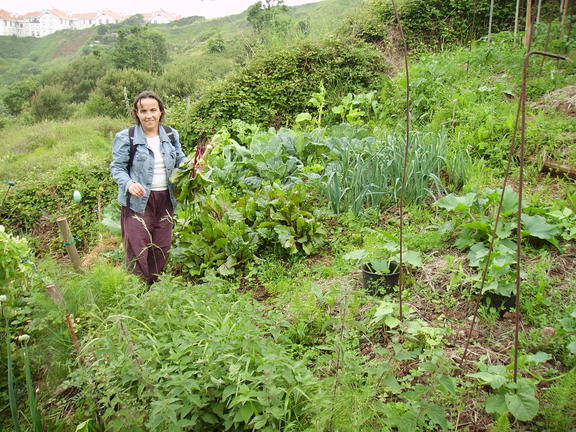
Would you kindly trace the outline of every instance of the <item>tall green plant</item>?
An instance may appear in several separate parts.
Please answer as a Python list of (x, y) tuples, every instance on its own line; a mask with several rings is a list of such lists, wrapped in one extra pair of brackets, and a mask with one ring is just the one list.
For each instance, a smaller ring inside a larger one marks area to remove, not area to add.
[[(404, 140), (397, 135), (389, 134), (382, 141), (371, 137), (360, 139), (336, 138), (328, 138), (325, 142), (336, 159), (328, 165), (323, 180), (324, 190), (334, 211), (338, 213), (350, 210), (357, 215), (364, 206), (377, 207), (384, 201), (393, 202), (399, 198), (404, 154)], [(428, 134), (420, 133), (413, 136), (409, 156), (405, 197), (407, 202), (420, 202), (427, 197), (433, 197), (445, 188), (441, 175), (446, 166), (446, 134)]]

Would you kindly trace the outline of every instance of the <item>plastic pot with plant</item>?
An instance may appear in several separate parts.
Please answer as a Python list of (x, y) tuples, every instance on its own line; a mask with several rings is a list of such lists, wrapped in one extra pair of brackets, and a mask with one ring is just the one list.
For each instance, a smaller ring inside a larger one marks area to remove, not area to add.
[[(376, 295), (393, 291), (393, 287), (398, 285), (399, 280), (400, 260), (400, 249), (399, 244), (395, 236), (383, 230), (369, 230), (370, 235), (365, 238), (365, 248), (354, 250), (344, 255), (344, 258), (358, 264), (361, 269), (363, 277), (363, 286), (371, 294)], [(402, 261), (405, 268), (416, 268), (422, 265), (421, 255), (418, 251), (408, 250), (404, 247), (402, 257)]]

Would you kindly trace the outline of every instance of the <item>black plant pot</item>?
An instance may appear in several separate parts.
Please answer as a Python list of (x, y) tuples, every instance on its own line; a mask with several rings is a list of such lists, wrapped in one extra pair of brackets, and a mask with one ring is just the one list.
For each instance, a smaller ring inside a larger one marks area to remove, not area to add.
[(370, 264), (364, 264), (361, 269), (362, 273), (363, 287), (369, 294), (378, 296), (393, 292), (393, 288), (399, 284), (399, 264), (396, 262), (390, 262), (390, 273), (385, 274), (373, 272)]
[(504, 315), (506, 311), (508, 311), (515, 307), (516, 299), (516, 295), (514, 294), (510, 296), (505, 296), (489, 291), (483, 294), (482, 302), (484, 305), (495, 308), (499, 312), (500, 318)]

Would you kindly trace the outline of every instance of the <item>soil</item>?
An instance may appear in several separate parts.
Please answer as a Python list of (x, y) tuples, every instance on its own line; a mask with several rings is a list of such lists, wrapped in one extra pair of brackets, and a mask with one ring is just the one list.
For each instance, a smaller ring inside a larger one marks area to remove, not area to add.
[(550, 108), (564, 113), (573, 117), (576, 117), (576, 85), (572, 85), (551, 92), (545, 95), (537, 101), (534, 105), (535, 108)]

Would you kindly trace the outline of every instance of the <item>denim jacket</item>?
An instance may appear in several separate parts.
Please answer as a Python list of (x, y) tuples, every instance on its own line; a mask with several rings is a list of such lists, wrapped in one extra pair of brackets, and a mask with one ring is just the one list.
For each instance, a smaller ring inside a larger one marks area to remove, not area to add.
[[(129, 176), (127, 169), (130, 145), (128, 128), (117, 133), (113, 142), (112, 153), (112, 161), (110, 165), (111, 175), (118, 185), (118, 200), (122, 206), (127, 206), (128, 189), (132, 183), (139, 183), (145, 187), (147, 193), (142, 197), (130, 196), (130, 207), (134, 212), (143, 214), (146, 208), (151, 189), (154, 167), (154, 153), (147, 145), (146, 137), (141, 125), (135, 127), (133, 142), (136, 148), (130, 174)], [(188, 160), (182, 151), (178, 133), (174, 128), (175, 146), (171, 144), (170, 139), (162, 127), (159, 127), (160, 148), (169, 180), (175, 168)], [(176, 208), (177, 203), (175, 197), (174, 185), (168, 180), (168, 189), (173, 208)]]

